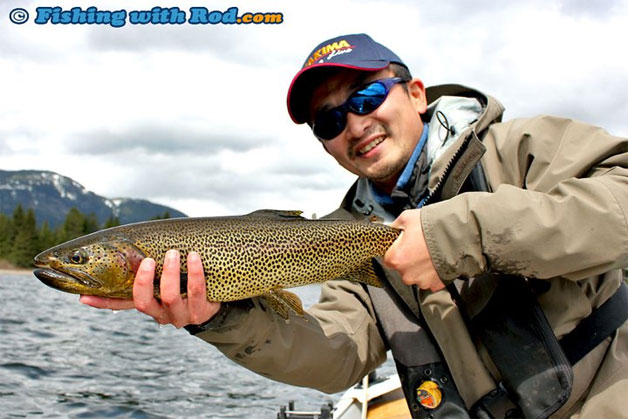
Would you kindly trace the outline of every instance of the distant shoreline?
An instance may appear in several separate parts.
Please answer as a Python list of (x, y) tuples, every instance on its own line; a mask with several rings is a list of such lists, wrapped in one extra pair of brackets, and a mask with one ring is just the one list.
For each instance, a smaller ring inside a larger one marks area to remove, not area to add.
[(17, 266), (5, 259), (0, 257), (0, 273), (5, 274), (23, 274), (28, 272), (32, 272), (35, 267), (23, 267)]
[(21, 274), (32, 273), (32, 269), (24, 268), (0, 268), (0, 274)]

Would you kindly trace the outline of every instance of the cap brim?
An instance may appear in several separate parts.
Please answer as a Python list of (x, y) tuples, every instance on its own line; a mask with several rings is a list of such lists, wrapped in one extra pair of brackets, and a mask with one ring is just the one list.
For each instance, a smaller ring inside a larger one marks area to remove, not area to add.
[(320, 72), (330, 68), (345, 68), (368, 72), (380, 71), (388, 66), (390, 62), (384, 62), (381, 66), (375, 67), (362, 67), (353, 65), (338, 63), (328, 63), (314, 64), (303, 69), (296, 74), (291, 83), (288, 91), (287, 102), (288, 111), (291, 118), (296, 124), (302, 124), (308, 121), (309, 108), (313, 86), (312, 81)]

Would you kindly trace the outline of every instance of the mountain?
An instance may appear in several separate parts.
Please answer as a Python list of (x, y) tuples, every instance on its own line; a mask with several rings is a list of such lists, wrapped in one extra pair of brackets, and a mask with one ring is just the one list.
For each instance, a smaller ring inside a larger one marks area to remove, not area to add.
[(101, 225), (111, 216), (118, 217), (121, 224), (147, 220), (162, 215), (167, 212), (173, 217), (185, 217), (185, 214), (172, 208), (156, 204), (146, 200), (122, 198), (111, 199), (103, 197), (85, 189), (81, 184), (72, 179), (50, 171), (37, 171), (31, 170), (9, 171), (0, 170), (0, 213), (11, 215), (18, 204), (22, 204), (23, 209), (33, 208), (39, 225), (46, 220), (53, 228), (63, 223), (69, 210), (74, 207), (86, 215), (94, 213), (98, 219)]

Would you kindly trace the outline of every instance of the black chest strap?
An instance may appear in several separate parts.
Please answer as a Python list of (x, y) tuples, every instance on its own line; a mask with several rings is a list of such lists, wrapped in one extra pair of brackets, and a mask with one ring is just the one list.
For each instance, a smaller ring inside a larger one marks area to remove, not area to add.
[(385, 274), (384, 288), (367, 287), (377, 318), (379, 328), (393, 355), (404, 393), (413, 419), (436, 418), (459, 418), (468, 419), (469, 415), (456, 387), (448, 368), (435, 344), (430, 333), (422, 325), (417, 301), (412, 294), (412, 288), (403, 285), (400, 278), (391, 278), (392, 273)]
[(620, 326), (628, 320), (628, 285), (623, 281), (617, 292), (598, 308), (593, 310), (591, 314), (580, 322), (570, 333), (562, 337), (559, 342), (568, 360), (573, 366), (581, 359), (608, 337), (612, 335)]

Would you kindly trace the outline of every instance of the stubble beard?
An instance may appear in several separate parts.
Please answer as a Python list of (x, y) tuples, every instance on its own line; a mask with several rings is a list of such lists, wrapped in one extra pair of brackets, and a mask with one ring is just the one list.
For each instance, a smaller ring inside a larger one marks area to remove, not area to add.
[[(397, 178), (405, 167), (406, 163), (402, 157), (404, 156), (399, 156), (396, 160), (387, 163), (379, 161), (374, 163), (370, 166), (360, 171), (360, 175), (367, 178), (376, 184), (386, 184)], [(367, 137), (376, 134), (382, 134), (386, 137), (384, 141), (388, 141), (391, 135), (387, 127), (381, 124), (379, 124), (374, 126), (365, 133), (362, 137)], [(354, 150), (355, 141), (348, 145), (347, 154), (352, 160), (359, 159)], [(382, 167), (372, 167), (377, 166), (382, 163)]]
[(405, 162), (398, 160), (378, 168), (370, 174), (368, 170), (363, 175), (376, 184), (380, 184), (385, 185), (397, 180), (397, 179), (405, 167)]

